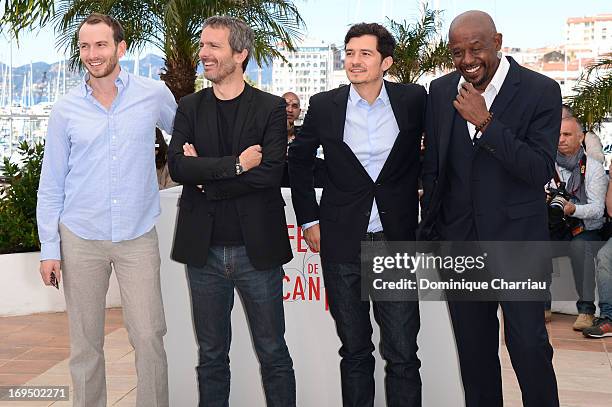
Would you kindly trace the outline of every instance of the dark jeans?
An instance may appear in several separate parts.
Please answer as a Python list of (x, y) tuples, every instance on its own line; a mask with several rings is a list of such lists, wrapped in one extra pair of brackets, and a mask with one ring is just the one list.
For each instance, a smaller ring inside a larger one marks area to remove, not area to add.
[[(578, 300), (576, 303), (578, 313), (594, 315), (596, 308), (594, 303), (595, 283), (595, 258), (596, 250), (595, 246), (592, 242), (601, 240), (599, 230), (587, 230), (570, 239), (565, 245), (553, 242), (553, 247), (558, 249), (553, 251), (553, 257), (569, 256), (572, 268), (575, 286), (578, 296)], [(562, 253), (558, 252), (560, 248), (569, 248), (568, 252)], [(550, 297), (546, 304), (546, 309), (550, 309)]]
[(281, 267), (263, 271), (254, 269), (247, 256), (244, 246), (225, 247), (217, 246), (210, 248), (207, 265), (203, 267), (187, 266), (192, 303), (194, 323), (199, 349), (199, 364), (197, 368), (200, 402), (199, 407), (229, 406), (230, 379), (229, 354), (231, 338), (231, 312), (234, 300), (234, 287), (242, 298), (260, 367), (267, 406), (290, 407), (296, 404), (296, 390), (292, 359), (289, 354), (284, 337), (285, 327), (282, 297), (282, 282), (283, 272)]
[[(374, 379), (375, 360), (373, 355), (372, 328), (370, 317), (370, 301), (361, 301), (361, 280), (360, 263), (331, 263), (323, 261), (323, 272), (326, 291), (331, 314), (335, 321), (337, 332), (342, 344), (339, 352), (342, 359), (340, 364), (342, 388), (343, 407), (373, 407), (375, 390)], [(417, 356), (417, 336), (420, 326), (418, 302), (413, 301), (397, 302), (373, 301), (374, 317), (380, 328), (380, 340), (379, 349), (382, 357), (386, 362), (386, 373), (385, 386), (387, 407), (412, 407), (421, 406), (421, 381), (419, 372), (420, 362)]]
[(448, 301), (449, 309), (456, 341), (465, 396), (466, 407), (503, 407), (501, 368), (499, 358), (499, 321), (497, 315), (498, 306), (502, 307), (506, 345), (521, 389), (524, 407), (559, 407), (557, 384), (552, 362), (553, 350), (549, 341), (544, 319), (544, 304), (540, 302), (471, 302), (467, 301), (457, 302)]

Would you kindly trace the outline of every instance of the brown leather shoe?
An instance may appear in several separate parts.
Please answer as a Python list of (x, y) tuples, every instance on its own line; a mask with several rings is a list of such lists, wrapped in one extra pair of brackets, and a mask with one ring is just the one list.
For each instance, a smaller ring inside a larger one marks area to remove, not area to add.
[(592, 326), (593, 325), (594, 315), (588, 314), (581, 314), (583, 313), (579, 314), (574, 324), (573, 325), (573, 330), (578, 331), (582, 331), (582, 330)]

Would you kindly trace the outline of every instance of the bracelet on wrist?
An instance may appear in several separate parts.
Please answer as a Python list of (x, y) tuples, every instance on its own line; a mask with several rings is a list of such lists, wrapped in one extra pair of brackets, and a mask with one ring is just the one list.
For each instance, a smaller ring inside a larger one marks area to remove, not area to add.
[(489, 114), (485, 121), (484, 121), (479, 125), (475, 127), (477, 133), (482, 131), (483, 128), (491, 121), (493, 117), (493, 113), (491, 112), (489, 112)]

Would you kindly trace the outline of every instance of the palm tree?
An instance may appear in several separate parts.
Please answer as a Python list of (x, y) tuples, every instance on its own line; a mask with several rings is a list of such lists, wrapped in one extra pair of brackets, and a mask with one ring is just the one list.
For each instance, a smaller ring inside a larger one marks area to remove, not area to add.
[(605, 55), (587, 67), (585, 71), (573, 89), (575, 94), (566, 98), (576, 116), (585, 126), (589, 130), (599, 127), (602, 121), (612, 113), (612, 53)]
[(0, 31), (10, 31), (17, 40), (19, 33), (26, 29), (33, 27), (43, 27), (49, 20), (52, 16), (54, 11), (54, 0), (2, 0), (4, 12), (0, 18)]
[(57, 45), (71, 51), (71, 64), (73, 68), (79, 65), (77, 42), (77, 30), (80, 23), (89, 13), (96, 12), (112, 15), (120, 21), (124, 28), (129, 50), (143, 49), (145, 45), (152, 45), (164, 53), (165, 71), (160, 75), (174, 95), (177, 100), (188, 94), (193, 93), (196, 76), (198, 43), (202, 24), (207, 17), (214, 15), (229, 15), (243, 20), (255, 31), (254, 58), (259, 64), (281, 54), (276, 50), (275, 45), (281, 42), (293, 50), (293, 41), (300, 38), (305, 24), (292, 0), (57, 0), (55, 6), (48, 0), (18, 0), (19, 3), (39, 4), (37, 14), (31, 13), (20, 19), (17, 8), (0, 20), (0, 24), (8, 24), (12, 31), (16, 33), (29, 26), (40, 26), (51, 13), (55, 30), (58, 35)]
[(441, 12), (428, 9), (428, 4), (424, 4), (421, 13), (421, 17), (415, 24), (411, 24), (406, 21), (399, 22), (389, 19), (387, 24), (397, 43), (394, 55), (394, 62), (388, 73), (402, 83), (414, 83), (424, 74), (439, 69), (452, 68), (452, 58), (446, 42), (441, 37), (439, 19)]

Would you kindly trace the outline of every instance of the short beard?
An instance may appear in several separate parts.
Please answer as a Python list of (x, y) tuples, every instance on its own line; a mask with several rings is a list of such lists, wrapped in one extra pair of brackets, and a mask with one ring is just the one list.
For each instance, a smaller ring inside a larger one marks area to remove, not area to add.
[(212, 77), (206, 77), (206, 71), (204, 71), (204, 77), (214, 84), (218, 84), (222, 82), (229, 76), (234, 73), (236, 69), (236, 65), (232, 63), (223, 62), (223, 63), (219, 65), (219, 71), (217, 75)]
[(100, 74), (95, 74), (91, 71), (88, 70), (89, 74), (93, 77), (97, 79), (103, 78), (109, 76), (115, 69), (117, 65), (118, 61), (117, 53), (114, 53), (116, 54), (109, 58), (107, 68)]

